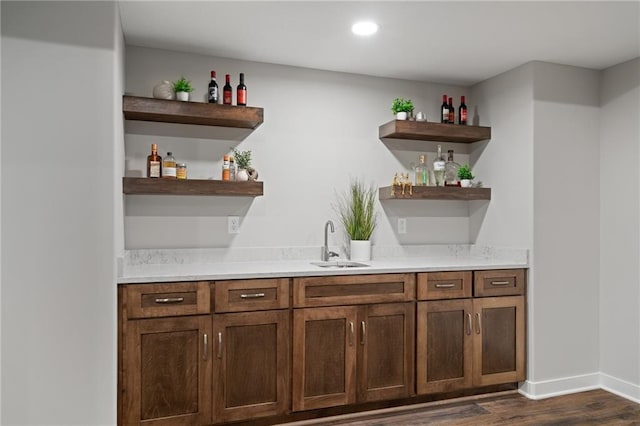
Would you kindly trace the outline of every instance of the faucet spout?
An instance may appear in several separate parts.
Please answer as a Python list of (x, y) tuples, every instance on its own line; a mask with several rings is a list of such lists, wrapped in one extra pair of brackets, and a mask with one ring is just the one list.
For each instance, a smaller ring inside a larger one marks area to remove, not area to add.
[(324, 246), (322, 247), (321, 256), (321, 261), (328, 261), (330, 257), (335, 257), (339, 256), (338, 254), (329, 250), (328, 245), (328, 231), (330, 227), (332, 233), (335, 232), (334, 224), (330, 219), (325, 223), (324, 232)]

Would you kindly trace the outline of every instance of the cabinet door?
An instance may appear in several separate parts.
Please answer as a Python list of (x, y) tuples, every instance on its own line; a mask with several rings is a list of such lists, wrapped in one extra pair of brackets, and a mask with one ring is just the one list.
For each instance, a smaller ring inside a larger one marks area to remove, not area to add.
[(418, 394), (446, 392), (472, 387), (473, 349), (471, 323), (473, 304), (471, 299), (422, 302), (418, 302), (417, 329), (417, 390)]
[(512, 296), (510, 297), (494, 297), (478, 299), (474, 299), (474, 329), (473, 333), (474, 347), (474, 385), (481, 386), (521, 381), (525, 379), (525, 327), (524, 296)]
[(211, 320), (209, 315), (200, 316), (137, 320), (128, 322), (126, 337), (126, 347), (123, 356), (124, 362), (126, 386), (123, 391), (124, 405), (123, 419), (126, 425), (199, 425), (211, 423), (211, 348), (209, 344), (211, 333)]
[(246, 419), (263, 416), (283, 414), (287, 411), (290, 384), (289, 375), (289, 312), (284, 310), (215, 315), (213, 321), (214, 341), (214, 391), (213, 410), (215, 423)]
[(408, 397), (413, 394), (414, 358), (414, 303), (396, 303), (394, 304), (375, 304), (360, 308), (360, 314), (358, 320), (359, 335), (357, 368), (358, 376), (358, 402), (392, 399)]
[(356, 397), (356, 358), (357, 338), (355, 330), (357, 317), (357, 308), (353, 306), (343, 307), (312, 308), (298, 309), (294, 311), (293, 358), (293, 410), (297, 411), (355, 403)]

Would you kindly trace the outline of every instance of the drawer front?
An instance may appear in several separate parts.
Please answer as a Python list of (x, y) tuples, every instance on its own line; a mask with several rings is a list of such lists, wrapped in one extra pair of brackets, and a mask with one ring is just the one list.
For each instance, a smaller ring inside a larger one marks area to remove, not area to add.
[(381, 274), (375, 275), (333, 276), (296, 278), (293, 283), (294, 307), (336, 306), (334, 305), (380, 303), (410, 301), (415, 297), (415, 274)]
[(241, 280), (219, 281), (215, 281), (215, 312), (230, 312), (253, 311), (276, 309), (285, 309), (289, 307), (289, 279), (285, 278), (281, 279), (263, 279)]
[(472, 296), (472, 271), (462, 271), (460, 272), (447, 272), (419, 273), (417, 278), (418, 300), (434, 300), (447, 299), (468, 298)]
[(146, 318), (187, 315), (210, 314), (210, 295), (208, 282), (182, 282), (180, 283), (168, 283), (146, 284), (127, 285), (126, 289), (127, 299), (127, 318)]
[(474, 272), (474, 296), (478, 297), (512, 295), (525, 295), (525, 269), (513, 269), (511, 270), (500, 270), (478, 271)]

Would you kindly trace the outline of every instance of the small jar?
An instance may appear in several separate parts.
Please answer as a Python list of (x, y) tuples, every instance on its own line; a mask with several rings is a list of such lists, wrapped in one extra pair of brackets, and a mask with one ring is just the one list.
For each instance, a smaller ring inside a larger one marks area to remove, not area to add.
[(185, 163), (177, 163), (176, 166), (176, 175), (177, 179), (187, 179), (187, 167)]

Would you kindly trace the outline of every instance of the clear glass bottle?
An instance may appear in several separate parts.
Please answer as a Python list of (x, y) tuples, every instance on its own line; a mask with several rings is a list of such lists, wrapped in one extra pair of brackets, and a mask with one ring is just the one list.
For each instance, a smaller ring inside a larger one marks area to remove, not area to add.
[(448, 150), (448, 158), (445, 164), (445, 186), (459, 186), (458, 176), (457, 175), (460, 165), (454, 161), (454, 156), (453, 158), (454, 150)]
[(419, 157), (419, 164), (415, 168), (415, 186), (427, 186), (428, 182), (428, 171), (425, 159), (425, 155), (421, 154)]
[(229, 173), (231, 182), (236, 180), (236, 168), (235, 161), (233, 156), (229, 156)]
[(172, 156), (172, 152), (167, 152), (167, 156), (163, 158), (162, 165), (163, 163), (162, 170), (162, 177), (167, 178), (176, 179), (176, 159)]
[(444, 186), (445, 172), (445, 166), (446, 162), (444, 157), (442, 153), (441, 145), (437, 145), (437, 154), (433, 164), (433, 167), (435, 179), (435, 186)]

